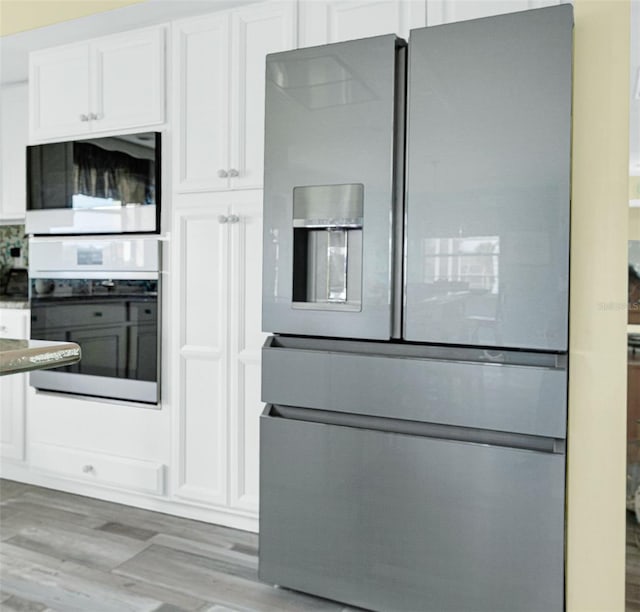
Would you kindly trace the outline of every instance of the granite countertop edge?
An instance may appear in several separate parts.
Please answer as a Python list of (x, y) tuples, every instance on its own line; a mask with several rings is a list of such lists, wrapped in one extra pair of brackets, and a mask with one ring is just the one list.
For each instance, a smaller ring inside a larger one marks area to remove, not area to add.
[(78, 344), (70, 342), (56, 342), (32, 340), (20, 340), (0, 338), (0, 376), (10, 374), (50, 368), (73, 364), (80, 360), (81, 350)]
[(16, 297), (0, 296), (0, 309), (20, 309), (25, 310), (30, 308), (30, 303), (28, 297)]

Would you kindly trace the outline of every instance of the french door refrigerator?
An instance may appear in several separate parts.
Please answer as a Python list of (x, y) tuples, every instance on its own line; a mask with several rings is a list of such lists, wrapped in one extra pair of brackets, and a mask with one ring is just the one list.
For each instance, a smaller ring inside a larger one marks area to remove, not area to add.
[(263, 347), (262, 400), (267, 404), (261, 420), (260, 576), (264, 581), (364, 607), (382, 610), (561, 610), (564, 605), (564, 523), (568, 329), (572, 6), (559, 6), (413, 30), (408, 44), (391, 35), (272, 54), (267, 57), (263, 299), (263, 330), (274, 333)]

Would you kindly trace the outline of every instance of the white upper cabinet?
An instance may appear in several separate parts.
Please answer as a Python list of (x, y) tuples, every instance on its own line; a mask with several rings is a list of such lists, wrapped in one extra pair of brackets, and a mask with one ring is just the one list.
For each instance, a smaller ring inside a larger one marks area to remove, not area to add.
[(30, 142), (69, 137), (96, 132), (123, 130), (163, 123), (165, 114), (165, 94), (164, 27), (154, 27), (97, 39), (87, 42), (30, 53), (29, 82)]
[(296, 6), (293, 1), (264, 3), (233, 11), (180, 21), (174, 27), (174, 81), (176, 117), (175, 123), (174, 190), (181, 192), (261, 188), (263, 179), (265, 55), (269, 53), (296, 47)]
[(1, 92), (0, 109), (0, 178), (1, 182), (0, 201), (0, 221), (23, 221), (25, 217), (26, 199), (26, 151), (28, 128), (27, 101), (28, 95), (26, 82), (3, 87)]
[(304, 47), (393, 33), (407, 40), (410, 29), (425, 26), (425, 0), (362, 0), (358, 1), (346, 0), (302, 0), (300, 4), (300, 46)]
[(427, 0), (427, 22), (429, 26), (461, 21), (538, 8), (559, 4), (569, 0)]

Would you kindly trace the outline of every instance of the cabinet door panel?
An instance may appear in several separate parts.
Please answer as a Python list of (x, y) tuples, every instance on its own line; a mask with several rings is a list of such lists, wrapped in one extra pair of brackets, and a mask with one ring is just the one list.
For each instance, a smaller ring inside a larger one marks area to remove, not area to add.
[(177, 134), (175, 150), (175, 182), (177, 191), (216, 190), (228, 188), (228, 178), (218, 176), (219, 171), (228, 172), (229, 146), (229, 15), (221, 15), (182, 22), (174, 29), (174, 60), (175, 106), (177, 110)]
[(176, 270), (179, 281), (179, 369), (180, 385), (179, 398), (180, 414), (178, 426), (178, 478), (176, 495), (186, 499), (219, 505), (227, 502), (227, 429), (228, 273), (228, 224), (219, 222), (218, 215), (226, 216), (226, 206), (214, 206), (208, 211), (183, 211), (175, 217), (175, 226), (178, 230)]
[(80, 361), (70, 367), (69, 371), (77, 373), (100, 376), (114, 376), (122, 378), (126, 375), (127, 361), (127, 330), (125, 326), (113, 326), (115, 327), (92, 328), (77, 331), (73, 330), (68, 333), (68, 341), (78, 343), (82, 351), (82, 357)]
[[(20, 461), (24, 459), (25, 394), (27, 379), (27, 374), (15, 374), (7, 376), (0, 377), (0, 456), (4, 459), (10, 459)], [(28, 311), (2, 309), (0, 313), (0, 338), (25, 339), (29, 337)]]
[(230, 263), (230, 328), (232, 332), (230, 340), (230, 404), (233, 408), (230, 413), (232, 435), (230, 453), (231, 495), (230, 504), (236, 507), (257, 512), (258, 498), (259, 418), (263, 405), (260, 400), (261, 349), (265, 336), (261, 331), (261, 261), (262, 213), (259, 196), (256, 201), (233, 206), (232, 212), (239, 217), (239, 221), (231, 226)]
[(27, 105), (28, 95), (26, 83), (3, 87), (0, 108), (0, 117), (1, 121), (0, 132), (2, 136), (0, 140), (1, 162), (0, 170), (2, 174), (1, 179), (2, 190), (0, 196), (0, 219), (24, 219), (26, 203), (26, 147), (28, 135), (28, 116)]
[(268, 53), (294, 48), (296, 43), (296, 11), (294, 2), (276, 2), (232, 13), (232, 29), (233, 37), (231, 119), (232, 130), (231, 141), (231, 169), (238, 172), (238, 176), (231, 181), (234, 188), (257, 188), (263, 185), (265, 58)]
[(91, 111), (97, 117), (91, 122), (93, 130), (119, 129), (149, 124), (161, 123), (164, 119), (164, 29), (151, 29), (107, 38), (95, 43), (91, 47), (93, 70)]
[(81, 115), (89, 115), (89, 56), (88, 45), (79, 45), (60, 49), (43, 51), (32, 55), (30, 61), (30, 140), (34, 141), (48, 138), (86, 133), (90, 130), (89, 122), (81, 120)]
[(300, 7), (300, 46), (304, 47), (379, 35), (394, 33), (403, 38), (408, 39), (410, 29), (425, 26), (426, 0), (376, 0), (356, 1), (334, 0), (302, 3)]
[(427, 22), (428, 26), (480, 18), (501, 14), (509, 13), (559, 4), (563, 0), (484, 0), (480, 2), (472, 0), (428, 0), (427, 13)]

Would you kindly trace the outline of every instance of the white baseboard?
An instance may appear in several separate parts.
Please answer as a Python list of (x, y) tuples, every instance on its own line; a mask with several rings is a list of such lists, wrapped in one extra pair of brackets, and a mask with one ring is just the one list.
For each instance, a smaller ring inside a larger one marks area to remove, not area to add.
[(159, 496), (147, 495), (104, 486), (81, 482), (53, 475), (26, 465), (4, 460), (0, 464), (0, 477), (24, 483), (62, 491), (172, 515), (257, 533), (259, 525), (257, 516), (249, 513), (222, 508), (213, 508)]

